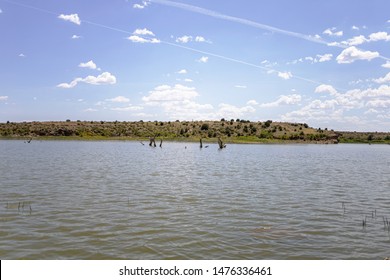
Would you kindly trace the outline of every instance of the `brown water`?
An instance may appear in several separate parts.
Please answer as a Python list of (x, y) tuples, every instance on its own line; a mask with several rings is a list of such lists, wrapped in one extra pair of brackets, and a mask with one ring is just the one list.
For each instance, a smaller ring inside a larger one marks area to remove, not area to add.
[(200, 150), (197, 143), (164, 143), (162, 148), (154, 148), (135, 142), (33, 141), (29, 144), (18, 141), (0, 141), (0, 259), (382, 259), (390, 256), (390, 232), (386, 220), (390, 221), (390, 145), (228, 145), (226, 149), (220, 151), (215, 143)]

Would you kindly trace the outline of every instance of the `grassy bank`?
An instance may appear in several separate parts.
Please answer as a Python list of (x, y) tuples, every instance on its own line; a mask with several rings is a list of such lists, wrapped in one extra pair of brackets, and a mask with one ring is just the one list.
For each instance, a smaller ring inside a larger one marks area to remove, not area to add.
[(0, 137), (4, 139), (27, 138), (33, 138), (45, 140), (55, 139), (64, 140), (127, 140), (146, 141), (151, 137), (168, 141), (184, 141), (197, 142), (201, 138), (205, 142), (216, 142), (218, 138), (222, 138), (224, 142), (229, 143), (310, 143), (390, 143), (390, 133), (373, 133), (337, 132), (332, 130), (312, 128), (303, 123), (296, 123), (274, 122), (270, 120), (263, 122), (252, 122), (244, 120), (225, 120), (219, 121), (204, 121), (146, 122), (142, 121), (136, 122), (108, 122), (102, 121), (98, 122), (80, 121), (48, 122), (42, 122), (0, 123)]

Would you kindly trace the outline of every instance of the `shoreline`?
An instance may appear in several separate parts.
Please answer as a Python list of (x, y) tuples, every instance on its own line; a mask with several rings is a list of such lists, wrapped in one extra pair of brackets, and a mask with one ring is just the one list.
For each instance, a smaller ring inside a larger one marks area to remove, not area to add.
[[(221, 138), (227, 144), (243, 144), (248, 145), (252, 144), (257, 145), (290, 145), (288, 144), (305, 145), (309, 144), (318, 145), (352, 144), (379, 145), (390, 145), (390, 141), (338, 141), (338, 142), (326, 140), (318, 141), (296, 140), (267, 139), (249, 140), (233, 138)], [(23, 141), (25, 142), (31, 139), (34, 141), (69, 141), (92, 142), (106, 142), (110, 141), (115, 142), (115, 141), (122, 142), (142, 142), (148, 146), (149, 138), (120, 137), (111, 137), (93, 136), (89, 137), (67, 136), (38, 136), (34, 137), (18, 136), (4, 137), (0, 136), (0, 141)], [(200, 138), (170, 138), (156, 137), (156, 143), (163, 139), (163, 142), (190, 143), (199, 143)], [(218, 144), (218, 138), (202, 138), (203, 144)]]
[(222, 119), (218, 121), (170, 121), (166, 122), (154, 121), (111, 122), (101, 121), (60, 121), (44, 122), (0, 123), (0, 139), (19, 139), (28, 141), (29, 139), (52, 140), (102, 141), (120, 140), (125, 141), (148, 141), (151, 137), (157, 140), (183, 142), (197, 142), (201, 139), (206, 143), (217, 142), (219, 137), (223, 142), (230, 143), (257, 144), (288, 144), (292, 143), (303, 144), (326, 144), (349, 143), (372, 144), (390, 144), (390, 132), (359, 132), (337, 131), (326, 128), (314, 128), (305, 123), (274, 122), (270, 120), (264, 122), (244, 120), (228, 120)]

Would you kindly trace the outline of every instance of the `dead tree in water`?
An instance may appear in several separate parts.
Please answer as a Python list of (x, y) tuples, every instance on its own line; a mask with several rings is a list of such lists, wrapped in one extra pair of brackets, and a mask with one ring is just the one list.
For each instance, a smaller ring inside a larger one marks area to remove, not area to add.
[(162, 146), (163, 140), (161, 138), (160, 146), (159, 144), (160, 148), (162, 148)]
[(226, 144), (224, 144), (222, 140), (220, 139), (222, 138), (218, 138), (218, 144), (220, 149), (226, 148)]
[(149, 146), (153, 146), (156, 147), (155, 138), (154, 137), (150, 137), (150, 141)]
[(203, 147), (202, 142), (202, 138), (200, 138), (200, 148), (202, 148)]

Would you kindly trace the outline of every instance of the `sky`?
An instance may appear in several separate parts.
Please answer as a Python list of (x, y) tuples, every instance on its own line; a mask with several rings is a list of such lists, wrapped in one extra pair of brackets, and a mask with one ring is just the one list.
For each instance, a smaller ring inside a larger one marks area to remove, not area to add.
[(313, 127), (355, 131), (390, 131), (390, 12), (390, 0), (361, 0), (357, 1), (321, 0), (229, 0), (221, 1), (199, 0), (99, 0), (90, 1), (64, 0), (53, 1), (45, 0), (0, 0), (0, 122), (87, 120), (92, 121), (153, 121), (241, 119), (255, 121), (276, 121), (306, 123)]

